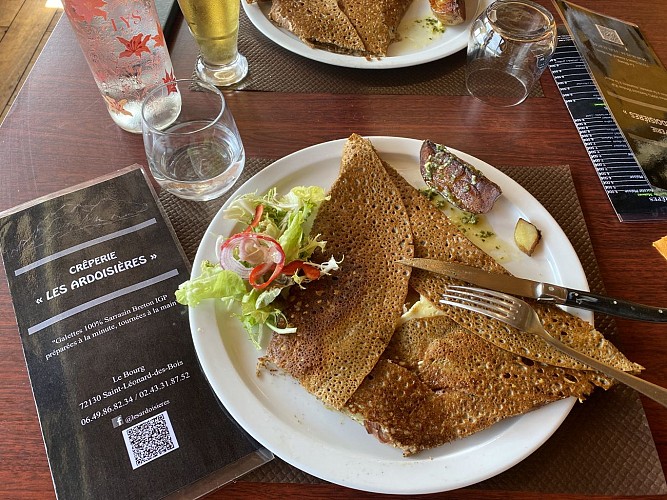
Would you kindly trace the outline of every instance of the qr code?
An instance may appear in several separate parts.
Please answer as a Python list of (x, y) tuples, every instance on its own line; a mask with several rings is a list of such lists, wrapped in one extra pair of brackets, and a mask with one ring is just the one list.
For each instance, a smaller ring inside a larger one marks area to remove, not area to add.
[(167, 412), (165, 411), (150, 418), (136, 424), (122, 431), (123, 436), (133, 470), (170, 452), (178, 448), (179, 446)]
[(596, 27), (601, 37), (606, 41), (614, 43), (621, 45), (625, 45), (618, 34), (614, 29), (599, 25), (596, 24)]

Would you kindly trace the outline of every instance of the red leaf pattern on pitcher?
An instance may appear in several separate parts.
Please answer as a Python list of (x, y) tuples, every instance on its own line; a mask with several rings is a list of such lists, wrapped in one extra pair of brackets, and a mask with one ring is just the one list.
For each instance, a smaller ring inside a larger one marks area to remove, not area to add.
[(121, 99), (117, 101), (109, 96), (105, 95), (103, 96), (107, 103), (110, 110), (117, 114), (121, 114), (129, 116), (133, 114), (124, 108), (125, 104), (129, 101), (126, 99)]
[(70, 0), (65, 7), (70, 17), (77, 20), (91, 23), (94, 17), (99, 16), (106, 20), (107, 18), (107, 12), (103, 10), (106, 6), (106, 0)]
[(157, 27), (157, 35), (153, 36), (152, 38), (154, 42), (155, 42), (154, 47), (161, 47), (165, 46), (164, 36), (162, 28), (159, 22), (156, 23)]
[(173, 69), (172, 67), (171, 73), (167, 73), (166, 69), (165, 72), (165, 76), (162, 80), (167, 86), (168, 95), (172, 93), (178, 93), (178, 90), (177, 85), (175, 82), (176, 80), (173, 73)]
[(150, 34), (144, 36), (142, 32), (134, 36), (133, 36), (131, 40), (127, 40), (121, 37), (117, 37), (118, 41), (120, 41), (126, 48), (126, 50), (120, 53), (119, 57), (129, 57), (133, 55), (140, 57), (143, 52), (150, 53), (150, 49), (146, 45), (151, 38)]

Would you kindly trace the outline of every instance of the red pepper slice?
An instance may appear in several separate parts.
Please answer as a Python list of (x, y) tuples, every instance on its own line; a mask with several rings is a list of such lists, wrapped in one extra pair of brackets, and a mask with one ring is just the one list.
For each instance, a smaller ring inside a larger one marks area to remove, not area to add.
[[(270, 270), (273, 265), (272, 263), (264, 263), (259, 265), (252, 269), (248, 278), (250, 285), (257, 289), (262, 289), (267, 287), (270, 283), (277, 275), (274, 270), (274, 274), (266, 281), (262, 283), (258, 283), (258, 281), (264, 274)], [(280, 266), (276, 266), (277, 269)]]
[(276, 264), (272, 274), (265, 282), (261, 283), (257, 283), (257, 280), (271, 268), (271, 264), (261, 264), (257, 266), (252, 270), (248, 279), (251, 286), (256, 289), (261, 290), (265, 288), (276, 278), (280, 275), (283, 268), (283, 265), (280, 263)]
[(321, 274), (320, 270), (317, 267), (299, 260), (294, 260), (288, 264), (283, 267), (282, 273), (286, 275), (292, 275), (298, 271), (302, 270), (307, 278), (311, 280), (315, 280), (319, 278)]
[(263, 213), (264, 206), (262, 204), (258, 204), (260, 205), (257, 205), (253, 219), (249, 225), (243, 232), (245, 233), (249, 232), (257, 226), (260, 220)]

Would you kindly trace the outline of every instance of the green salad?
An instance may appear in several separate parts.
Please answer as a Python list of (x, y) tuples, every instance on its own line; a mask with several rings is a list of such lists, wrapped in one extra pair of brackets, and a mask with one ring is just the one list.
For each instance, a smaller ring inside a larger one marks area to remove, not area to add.
[(246, 194), (233, 201), (223, 214), (225, 218), (237, 221), (246, 225), (245, 229), (227, 238), (219, 237), (216, 246), (217, 262), (203, 261), (199, 275), (181, 284), (175, 293), (178, 303), (194, 307), (205, 299), (219, 299), (242, 323), (250, 339), (257, 348), (261, 348), (263, 336), (269, 332), (292, 333), (296, 330), (289, 325), (285, 316), (274, 302), (287, 288), (294, 285), (303, 287), (309, 282), (338, 269), (338, 263), (333, 257), (324, 264), (309, 261), (317, 247), (323, 250), (326, 242), (319, 239), (319, 235), (310, 236), (310, 231), (317, 209), (326, 198), (325, 190), (316, 186), (306, 187), (300, 186), (292, 189), (285, 196), (278, 196), (276, 188), (263, 195)]

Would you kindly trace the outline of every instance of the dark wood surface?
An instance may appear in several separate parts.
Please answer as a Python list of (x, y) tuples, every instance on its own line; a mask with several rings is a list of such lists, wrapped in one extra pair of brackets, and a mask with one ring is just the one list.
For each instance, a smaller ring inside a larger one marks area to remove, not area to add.
[[(486, 107), (467, 96), (284, 94), (240, 91), (227, 93), (228, 102), (238, 124), (249, 157), (277, 158), (320, 142), (347, 137), (350, 133), (428, 138), (447, 144), (496, 165), (532, 166), (569, 163), (607, 293), (628, 299), (667, 306), (667, 263), (650, 244), (667, 233), (667, 222), (621, 223), (617, 219), (549, 72), (541, 78), (546, 98), (534, 98), (511, 110)], [(0, 211), (134, 163), (146, 163), (141, 136), (124, 132), (111, 121), (67, 21), (63, 18), (36, 64), (0, 130)], [(53, 488), (7, 285), (4, 274), (0, 279), (0, 498), (53, 498)], [(618, 320), (619, 344), (629, 358), (646, 366), (645, 379), (667, 386), (667, 326)], [(652, 0), (581, 0), (577, 3), (639, 25), (661, 60), (667, 63), (667, 10)], [(302, 498), (370, 498), (381, 497), (330, 485), (255, 484), (240, 482), (211, 495), (217, 498), (273, 498), (292, 495)], [(174, 30), (170, 50), (178, 79), (191, 75), (196, 49), (187, 28), (179, 22)], [(667, 467), (667, 410), (644, 398), (644, 406), (663, 465)], [(477, 491), (473, 488), (433, 496), (440, 498), (508, 498), (509, 492)], [(511, 494), (519, 498), (544, 498), (540, 493)]]

